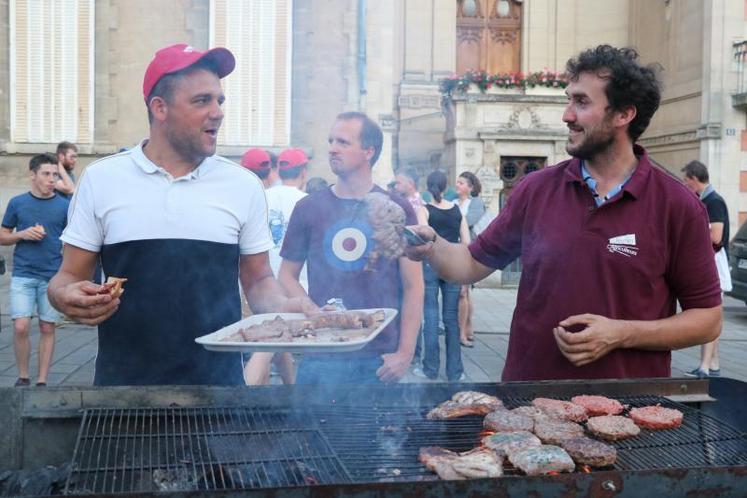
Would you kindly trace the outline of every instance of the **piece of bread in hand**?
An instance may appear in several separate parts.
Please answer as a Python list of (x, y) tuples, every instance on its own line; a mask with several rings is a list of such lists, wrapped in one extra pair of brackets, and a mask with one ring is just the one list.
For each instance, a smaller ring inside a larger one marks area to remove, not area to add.
[(113, 277), (108, 277), (106, 282), (103, 284), (104, 288), (99, 292), (101, 294), (106, 293), (110, 293), (113, 298), (117, 298), (121, 296), (124, 292), (123, 285), (127, 280), (127, 278)]

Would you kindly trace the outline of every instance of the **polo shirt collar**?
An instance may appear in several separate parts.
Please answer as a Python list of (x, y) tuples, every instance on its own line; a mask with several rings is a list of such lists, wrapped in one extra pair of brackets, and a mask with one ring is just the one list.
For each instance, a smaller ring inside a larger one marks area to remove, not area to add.
[[(132, 157), (135, 164), (143, 170), (147, 174), (161, 173), (168, 176), (169, 174), (166, 170), (152, 162), (144, 153), (143, 148), (147, 143), (149, 141), (145, 138), (138, 146), (131, 149)], [(188, 179), (190, 180), (199, 178), (207, 168), (207, 163), (209, 158), (205, 158), (198, 166), (187, 175), (177, 180)]]
[[(635, 198), (639, 197), (642, 193), (646, 185), (652, 168), (652, 164), (647, 153), (644, 148), (637, 144), (633, 144), (634, 155), (638, 158), (638, 164), (630, 178), (624, 186), (622, 190), (630, 194)], [(566, 167), (565, 176), (566, 174), (566, 181), (570, 182), (585, 183), (581, 173), (581, 160), (578, 158), (572, 158)]]

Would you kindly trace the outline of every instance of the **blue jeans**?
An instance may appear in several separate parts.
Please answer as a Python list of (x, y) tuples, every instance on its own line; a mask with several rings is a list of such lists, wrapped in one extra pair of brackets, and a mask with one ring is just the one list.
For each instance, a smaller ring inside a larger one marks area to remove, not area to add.
[(302, 359), (298, 368), (296, 384), (380, 384), (381, 382), (375, 373), (384, 363), (380, 356), (368, 357), (350, 357), (346, 358), (312, 357), (307, 356)]
[(438, 335), (439, 318), (438, 307), (438, 294), (440, 289), (442, 300), (442, 310), (441, 315), (445, 330), (446, 360), (446, 376), (449, 381), (456, 381), (461, 377), (463, 370), (461, 355), (460, 333), (458, 322), (458, 304), (461, 285), (441, 280), (428, 263), (424, 263), (423, 268), (425, 287), (423, 339), (424, 343), (423, 371), (429, 378), (437, 378), (440, 366), (440, 351)]

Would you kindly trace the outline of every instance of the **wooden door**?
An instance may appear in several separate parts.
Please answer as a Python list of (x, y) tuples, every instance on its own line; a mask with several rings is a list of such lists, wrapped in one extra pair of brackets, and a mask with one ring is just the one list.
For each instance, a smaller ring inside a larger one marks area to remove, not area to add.
[(520, 72), (520, 61), (522, 4), (521, 0), (459, 0), (457, 14), (457, 70), (460, 74), (469, 69), (478, 69), (493, 73)]

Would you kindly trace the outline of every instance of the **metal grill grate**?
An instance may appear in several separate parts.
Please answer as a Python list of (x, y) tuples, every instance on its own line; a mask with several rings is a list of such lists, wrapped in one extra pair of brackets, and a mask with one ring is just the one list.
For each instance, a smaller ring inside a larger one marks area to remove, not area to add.
[(65, 494), (193, 490), (238, 489), (309, 485), (319, 483), (350, 483), (349, 476), (322, 434), (285, 410), (226, 408), (174, 408), (170, 409), (93, 409), (84, 412), (73, 458), (73, 470), (65, 488)]
[[(440, 446), (460, 453), (478, 446), (483, 435), (482, 417), (475, 416), (443, 421), (426, 420), (425, 416), (432, 407), (422, 408), (383, 407), (361, 409), (340, 407), (315, 413), (319, 418), (320, 426), (355, 481), (413, 481), (437, 479), (435, 475), (418, 462), (418, 450), (424, 446)], [(618, 451), (618, 460), (612, 470), (645, 470), (743, 465), (747, 465), (747, 437), (720, 422), (686, 406), (662, 398), (651, 397), (617, 398), (632, 408), (657, 404), (678, 409), (684, 413), (683, 425), (678, 429), (657, 431), (643, 429), (638, 437), (612, 443)], [(508, 409), (530, 404), (532, 399), (501, 398)], [(505, 475), (519, 475), (518, 471), (506, 467)]]
[[(264, 488), (321, 484), (432, 480), (438, 478), (417, 461), (420, 447), (434, 445), (457, 451), (466, 451), (480, 444), (483, 417), (468, 417), (445, 421), (426, 420), (425, 415), (433, 405), (409, 406), (362, 406), (357, 407), (334, 405), (300, 409), (250, 408), (98, 409), (85, 411), (74, 456), (72, 473), (65, 490), (66, 494), (91, 492), (160, 491)], [(613, 443), (618, 451), (618, 459), (613, 470), (646, 470), (747, 465), (747, 436), (689, 407), (658, 397), (618, 398), (632, 407), (656, 404), (679, 409), (685, 414), (683, 425), (679, 429), (660, 431), (643, 430), (638, 437)], [(508, 408), (529, 404), (531, 399), (503, 399)], [(507, 475), (518, 473), (508, 468)]]

